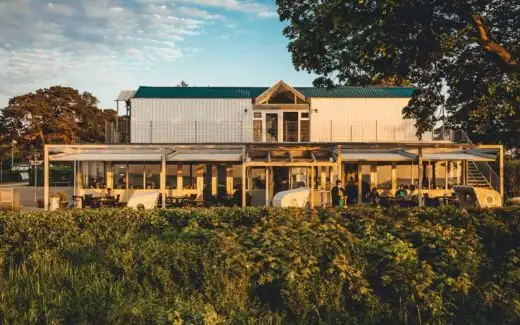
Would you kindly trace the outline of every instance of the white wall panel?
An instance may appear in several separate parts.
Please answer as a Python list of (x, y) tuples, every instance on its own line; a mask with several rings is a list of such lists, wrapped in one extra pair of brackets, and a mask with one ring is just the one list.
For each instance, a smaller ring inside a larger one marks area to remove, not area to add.
[[(383, 141), (416, 141), (414, 121), (404, 119), (402, 113), (403, 108), (408, 104), (409, 98), (311, 98), (311, 142), (360, 142)], [(431, 134), (425, 134), (423, 140), (427, 141), (431, 139)]]
[(132, 99), (131, 124), (131, 143), (212, 143), (235, 142), (252, 142), (252, 120), (253, 112), (251, 99)]

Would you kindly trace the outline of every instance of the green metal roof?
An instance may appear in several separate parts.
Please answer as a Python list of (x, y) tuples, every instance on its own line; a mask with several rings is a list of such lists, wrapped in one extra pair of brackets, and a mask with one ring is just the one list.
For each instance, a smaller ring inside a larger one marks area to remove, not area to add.
[[(256, 98), (270, 88), (266, 87), (150, 87), (140, 86), (133, 98), (210, 98), (241, 99), (249, 99)], [(415, 88), (392, 87), (393, 88), (381, 87), (341, 87), (328, 89), (326, 88), (302, 87), (296, 87), (294, 88), (308, 98), (405, 98), (412, 97)]]

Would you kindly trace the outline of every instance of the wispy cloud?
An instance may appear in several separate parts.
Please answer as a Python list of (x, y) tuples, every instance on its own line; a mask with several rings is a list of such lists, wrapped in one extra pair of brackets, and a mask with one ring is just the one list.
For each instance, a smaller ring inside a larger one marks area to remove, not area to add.
[(166, 62), (201, 53), (205, 50), (198, 47), (184, 45), (187, 40), (211, 30), (210, 25), (220, 24), (224, 28), (234, 28), (226, 16), (229, 11), (241, 12), (245, 15), (264, 17), (272, 15), (272, 7), (252, 0), (100, 0), (0, 0), (0, 85), (0, 106), (6, 103), (7, 98), (55, 83), (91, 85), (108, 84), (116, 85), (139, 69), (147, 69)]

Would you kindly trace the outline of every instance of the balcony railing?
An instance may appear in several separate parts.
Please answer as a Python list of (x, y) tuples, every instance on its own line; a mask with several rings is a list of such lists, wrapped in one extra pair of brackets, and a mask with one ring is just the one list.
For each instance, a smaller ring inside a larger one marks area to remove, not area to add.
[[(136, 122), (130, 123), (130, 142), (135, 143), (240, 143), (265, 142), (392, 142), (442, 141), (456, 142), (456, 133), (449, 131), (442, 133), (425, 133), (421, 140), (417, 137), (413, 122), (405, 120), (398, 125), (375, 121), (346, 123), (342, 121), (328, 121), (316, 123), (311, 122), (310, 130), (302, 122), (287, 121), (290, 125), (284, 127), (284, 122), (279, 123), (275, 130), (265, 125), (264, 121), (158, 121)], [(118, 138), (112, 130), (107, 130), (108, 143), (116, 143)], [(114, 128), (113, 124), (108, 128)]]

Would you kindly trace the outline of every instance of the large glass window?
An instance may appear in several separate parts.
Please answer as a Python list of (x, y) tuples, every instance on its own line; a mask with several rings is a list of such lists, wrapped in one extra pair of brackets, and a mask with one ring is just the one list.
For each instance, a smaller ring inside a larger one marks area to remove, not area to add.
[(127, 165), (126, 163), (124, 164), (117, 164), (113, 165), (114, 188), (117, 189), (126, 189), (127, 179)]
[(377, 176), (378, 184), (378, 188), (383, 189), (391, 189), (392, 185), (392, 168), (391, 164), (378, 164), (378, 171)]
[(255, 189), (265, 189), (266, 187), (266, 177), (265, 168), (253, 168), (252, 171), (252, 188)]
[(263, 141), (262, 128), (262, 120), (254, 120), (253, 123), (253, 141), (256, 142), (261, 142)]
[(128, 183), (129, 190), (130, 189), (143, 189), (144, 181), (143, 177), (144, 169), (144, 164), (142, 163), (138, 164), (134, 163), (133, 164), (129, 164)]
[(161, 165), (158, 163), (146, 163), (145, 166), (145, 171), (146, 189), (156, 189), (160, 188), (160, 181)]
[(104, 163), (95, 162), (84, 162), (83, 164), (85, 179), (85, 187), (89, 189), (101, 189), (106, 188), (105, 176)]
[(167, 164), (166, 168), (166, 188), (169, 189), (176, 189), (178, 188), (177, 179), (177, 175), (178, 165), (176, 164)]
[(196, 189), (197, 187), (197, 180), (196, 182), (197, 174), (196, 175), (197, 170), (196, 165), (191, 164), (189, 165), (182, 165), (183, 183), (184, 190), (185, 189)]
[(308, 168), (291, 168), (291, 181), (292, 189), (295, 189), (304, 187), (308, 187)]

